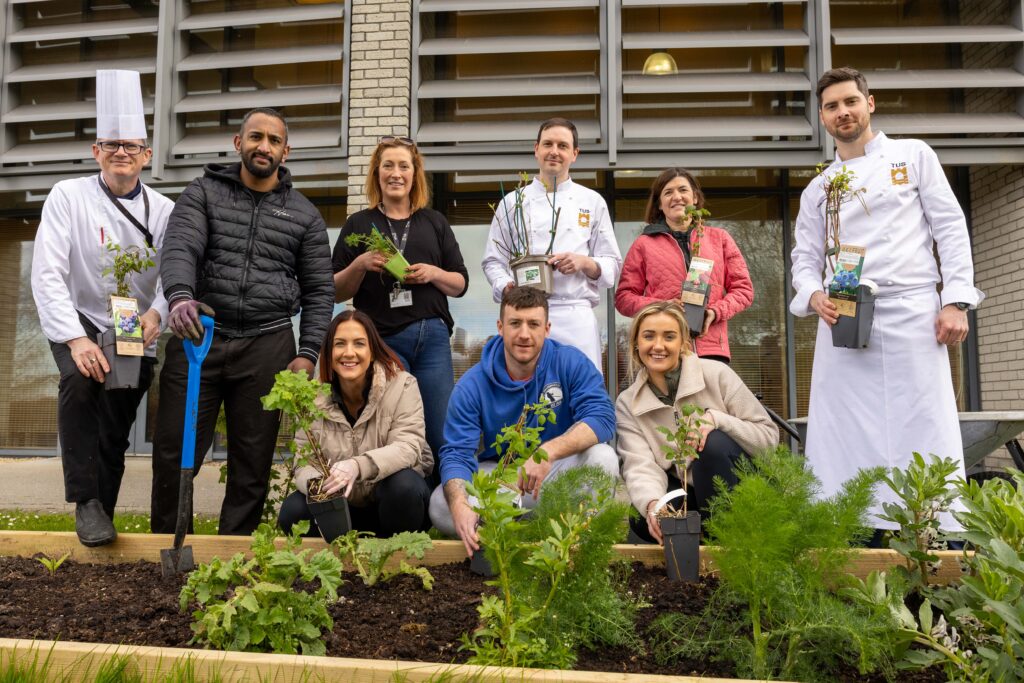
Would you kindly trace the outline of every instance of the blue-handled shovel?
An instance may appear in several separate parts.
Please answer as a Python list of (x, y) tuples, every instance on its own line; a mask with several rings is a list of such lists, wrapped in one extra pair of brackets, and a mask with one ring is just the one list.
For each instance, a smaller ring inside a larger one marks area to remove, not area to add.
[(204, 329), (204, 338), (198, 345), (191, 340), (183, 340), (183, 347), (188, 363), (188, 372), (181, 463), (177, 516), (173, 548), (160, 550), (162, 573), (163, 577), (167, 578), (179, 573), (192, 571), (195, 567), (192, 548), (183, 544), (191, 519), (193, 503), (193, 484), (195, 452), (197, 437), (198, 405), (200, 386), (201, 366), (212, 344), (214, 321), (210, 316), (201, 315), (200, 319)]

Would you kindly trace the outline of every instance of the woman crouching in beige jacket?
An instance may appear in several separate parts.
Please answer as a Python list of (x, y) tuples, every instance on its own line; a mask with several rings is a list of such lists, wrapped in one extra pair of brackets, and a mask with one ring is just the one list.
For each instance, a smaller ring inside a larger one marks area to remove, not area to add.
[[(425, 439), (423, 407), (416, 379), (404, 370), (397, 356), (383, 341), (372, 322), (363, 312), (349, 309), (336, 316), (329, 327), (320, 354), (320, 380), (331, 387), (331, 397), (318, 397), (318, 404), (327, 417), (312, 424), (311, 430), (319, 438), (323, 451), (332, 460), (331, 474), (324, 483), (323, 490), (329, 494), (342, 489), (349, 505), (353, 528), (385, 537), (404, 531), (424, 531), (430, 526), (427, 507), (431, 491), (424, 478), (433, 468), (433, 458)], [(318, 474), (314, 468), (305, 465), (294, 472), (297, 490), (283, 502), (278, 523), (286, 533), (300, 520), (311, 520), (310, 535), (319, 535), (305, 499), (309, 481)], [(306, 438), (300, 431), (295, 440), (302, 446)]]
[(705, 410), (698, 451), (700, 457), (690, 465), (689, 506), (693, 509), (704, 509), (714, 492), (713, 477), (721, 477), (730, 487), (737, 482), (732, 468), (738, 459), (777, 446), (780, 432), (761, 404), (728, 365), (714, 360), (701, 359), (692, 353), (683, 310), (674, 302), (659, 302), (644, 307), (634, 319), (629, 338), (629, 361), (634, 383), (620, 394), (616, 404), (617, 446), (622, 472), (631, 501), (645, 519), (630, 521), (633, 532), (649, 542), (662, 542), (660, 526), (654, 515), (654, 505), (667, 491), (681, 488), (681, 477), (660, 449), (667, 440), (656, 428), (665, 427), (675, 431), (675, 414), (683, 405), (692, 404)]

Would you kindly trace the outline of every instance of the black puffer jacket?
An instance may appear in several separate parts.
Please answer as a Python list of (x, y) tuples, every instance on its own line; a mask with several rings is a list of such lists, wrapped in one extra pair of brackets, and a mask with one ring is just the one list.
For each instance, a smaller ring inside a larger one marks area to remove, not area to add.
[(333, 310), (334, 288), (329, 244), (323, 219), (316, 207), (292, 186), (289, 170), (281, 166), (278, 186), (257, 202), (240, 179), (240, 164), (208, 164), (202, 177), (193, 180), (179, 197), (169, 219), (161, 255), (160, 274), (168, 303), (181, 298), (196, 298), (215, 309), (216, 329), (223, 335), (237, 337), (255, 336), (290, 326), (290, 318), (301, 310), (299, 353), (315, 362)]

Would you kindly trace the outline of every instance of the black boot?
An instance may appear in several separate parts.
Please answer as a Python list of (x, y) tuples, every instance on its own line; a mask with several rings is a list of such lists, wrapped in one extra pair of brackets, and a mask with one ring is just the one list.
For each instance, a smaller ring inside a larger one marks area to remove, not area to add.
[(88, 547), (96, 547), (111, 543), (116, 539), (117, 534), (111, 520), (104, 511), (99, 499), (91, 499), (87, 501), (76, 503), (76, 532), (81, 543)]

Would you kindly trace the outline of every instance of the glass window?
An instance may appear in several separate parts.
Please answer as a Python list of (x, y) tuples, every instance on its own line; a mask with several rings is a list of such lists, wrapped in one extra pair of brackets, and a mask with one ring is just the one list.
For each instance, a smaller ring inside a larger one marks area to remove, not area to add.
[(0, 376), (6, 389), (0, 393), (0, 449), (52, 449), (57, 447), (56, 426), (56, 400), (59, 375), (46, 338), (42, 331), (31, 290), (30, 277), (34, 235), (38, 219), (24, 220), (0, 219), (0, 277), (7, 293), (0, 305), (0, 350)]

